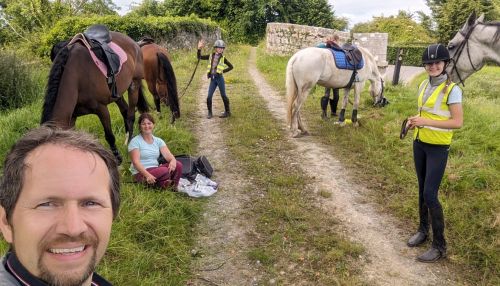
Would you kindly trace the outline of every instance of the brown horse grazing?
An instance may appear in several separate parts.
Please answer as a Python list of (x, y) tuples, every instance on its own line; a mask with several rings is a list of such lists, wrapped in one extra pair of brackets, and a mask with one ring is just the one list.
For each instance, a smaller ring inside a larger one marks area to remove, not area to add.
[(167, 106), (169, 106), (172, 113), (171, 123), (175, 122), (175, 119), (180, 117), (180, 112), (176, 78), (173, 68), (170, 62), (170, 55), (166, 49), (154, 43), (152, 39), (146, 38), (139, 42), (144, 60), (144, 74), (147, 85), (150, 92), (153, 96), (157, 112), (161, 113), (160, 104), (162, 102)]
[(125, 35), (117, 32), (110, 32), (112, 41), (123, 49), (127, 56), (127, 60), (116, 77), (116, 86), (118, 94), (122, 95), (128, 89), (128, 107), (122, 96), (113, 99), (106, 78), (95, 64), (87, 48), (79, 40), (64, 47), (57, 52), (50, 71), (41, 120), (42, 124), (48, 122), (62, 128), (73, 128), (77, 117), (88, 114), (96, 114), (99, 118), (104, 129), (106, 139), (113, 153), (121, 164), (122, 159), (116, 146), (111, 126), (110, 114), (107, 108), (108, 104), (116, 101), (126, 121), (125, 126), (129, 141), (132, 137), (136, 106), (141, 113), (149, 110), (142, 91), (141, 83), (143, 76), (143, 61), (139, 46), (132, 39)]

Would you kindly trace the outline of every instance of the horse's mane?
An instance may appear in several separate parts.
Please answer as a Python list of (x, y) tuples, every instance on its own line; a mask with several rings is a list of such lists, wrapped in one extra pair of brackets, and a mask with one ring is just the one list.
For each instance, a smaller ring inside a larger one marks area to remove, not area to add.
[(44, 102), (42, 111), (41, 124), (51, 120), (53, 112), (53, 110), (58, 94), (59, 87), (61, 80), (62, 75), (64, 71), (64, 67), (66, 63), (69, 56), (69, 48), (66, 46), (60, 50), (53, 62), (48, 79), (48, 82)]
[(358, 47), (362, 52), (363, 56), (367, 62), (371, 62), (375, 65), (375, 69), (371, 68), (373, 67), (371, 65), (370, 68), (374, 74), (380, 75), (380, 73), (377, 66), (377, 63), (374, 56), (371, 54), (369, 50), (363, 47), (358, 46)]
[(489, 22), (480, 22), (477, 24), (481, 24), (485, 26), (490, 26), (498, 27), (498, 28), (495, 33), (493, 37), (493, 41), (497, 41), (500, 40), (500, 21), (493, 21)]

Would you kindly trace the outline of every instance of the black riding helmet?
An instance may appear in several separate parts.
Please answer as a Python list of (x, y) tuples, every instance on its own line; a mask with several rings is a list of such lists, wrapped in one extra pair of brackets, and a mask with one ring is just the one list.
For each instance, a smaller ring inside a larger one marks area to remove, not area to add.
[(449, 62), (450, 58), (449, 52), (445, 46), (441, 44), (434, 44), (429, 46), (428, 46), (425, 50), (422, 56), (422, 64), (427, 64), (441, 61), (448, 62)]

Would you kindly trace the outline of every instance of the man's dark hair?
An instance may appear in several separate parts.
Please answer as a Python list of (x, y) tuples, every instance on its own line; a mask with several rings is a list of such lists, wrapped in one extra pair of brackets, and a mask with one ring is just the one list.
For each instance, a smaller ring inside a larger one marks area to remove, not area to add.
[(46, 125), (30, 131), (17, 141), (11, 149), (5, 159), (3, 167), (3, 174), (0, 180), (0, 204), (5, 210), (7, 218), (10, 221), (12, 213), (22, 190), (27, 166), (25, 161), (27, 157), (32, 151), (41, 146), (47, 144), (58, 145), (62, 147), (67, 147), (97, 155), (105, 162), (110, 175), (110, 194), (114, 219), (118, 213), (120, 202), (120, 183), (118, 167), (116, 160), (112, 153), (98, 142), (92, 135), (84, 132), (72, 130), (64, 130)]

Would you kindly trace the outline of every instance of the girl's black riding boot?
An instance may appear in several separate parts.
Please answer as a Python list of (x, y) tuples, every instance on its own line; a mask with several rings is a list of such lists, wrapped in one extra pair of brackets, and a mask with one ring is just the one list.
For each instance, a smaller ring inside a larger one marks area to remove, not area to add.
[(437, 206), (439, 207), (430, 208), (431, 221), (433, 233), (433, 240), (431, 248), (424, 253), (418, 256), (417, 260), (421, 262), (430, 263), (436, 262), (442, 258), (446, 257), (446, 243), (444, 237), (444, 219), (443, 212), (441, 206)]
[(225, 110), (223, 114), (218, 117), (222, 118), (225, 118), (231, 116), (229, 100), (228, 98), (223, 98), (223, 101)]
[(212, 118), (213, 114), (212, 116), (212, 101), (209, 101), (207, 98), (207, 105), (208, 113), (207, 117), (208, 119)]
[(339, 90), (337, 89), (333, 89), (333, 99), (330, 99), (331, 114), (334, 116), (338, 115), (336, 114), (339, 98)]
[(420, 222), (418, 231), (423, 233), (427, 235), (429, 230), (429, 213), (427, 205), (423, 201), (419, 202), (419, 216)]
[(444, 218), (443, 211), (441, 206), (433, 208), (429, 209), (431, 217), (432, 228), (433, 234), (433, 238), (432, 247), (436, 248), (440, 251), (443, 256), (446, 256), (446, 242), (444, 236)]

